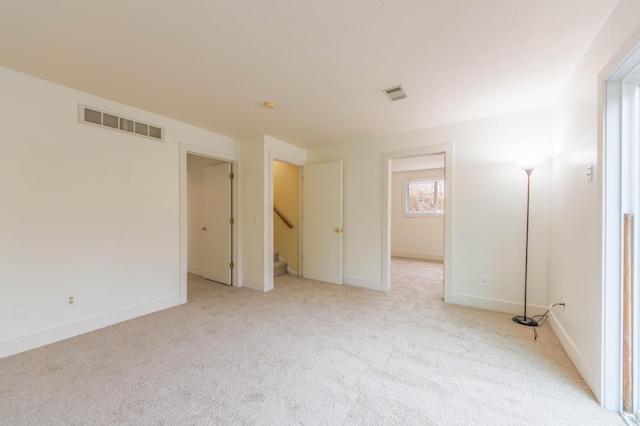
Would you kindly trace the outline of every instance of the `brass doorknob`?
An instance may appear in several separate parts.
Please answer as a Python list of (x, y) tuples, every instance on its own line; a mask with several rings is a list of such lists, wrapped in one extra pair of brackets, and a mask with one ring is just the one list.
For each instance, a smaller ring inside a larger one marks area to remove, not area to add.
[(205, 231), (207, 230), (206, 226), (205, 226), (201, 228), (204, 232)]
[(336, 227), (335, 232), (338, 233), (342, 232), (342, 229), (341, 228), (337, 228)]

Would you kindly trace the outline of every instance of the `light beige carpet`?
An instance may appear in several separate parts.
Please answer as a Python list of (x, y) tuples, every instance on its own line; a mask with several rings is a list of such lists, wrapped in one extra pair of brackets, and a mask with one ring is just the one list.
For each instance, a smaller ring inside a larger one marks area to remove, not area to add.
[(598, 406), (547, 324), (541, 328), (538, 340), (533, 340), (532, 330), (512, 323), (511, 315), (443, 304), (441, 264), (394, 258), (392, 292), (386, 293), (320, 283), (285, 275), (277, 279), (274, 290), (266, 294), (214, 284), (195, 276), (189, 276), (189, 303), (48, 346), (0, 360), (0, 425), (115, 425), (241, 424), (246, 425), (392, 425), (624, 425), (620, 416)]

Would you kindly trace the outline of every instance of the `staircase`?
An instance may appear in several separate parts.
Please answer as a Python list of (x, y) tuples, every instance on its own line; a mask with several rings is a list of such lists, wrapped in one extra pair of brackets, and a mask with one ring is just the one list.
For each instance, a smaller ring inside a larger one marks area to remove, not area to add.
[(274, 277), (277, 277), (282, 275), (287, 274), (287, 263), (279, 260), (279, 252), (275, 250), (274, 251)]

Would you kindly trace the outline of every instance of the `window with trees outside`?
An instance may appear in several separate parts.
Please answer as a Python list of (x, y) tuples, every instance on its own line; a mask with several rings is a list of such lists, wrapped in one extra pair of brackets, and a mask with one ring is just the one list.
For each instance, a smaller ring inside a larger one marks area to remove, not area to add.
[(429, 215), (438, 214), (443, 214), (445, 210), (445, 201), (444, 180), (422, 180), (420, 181), (411, 181), (405, 182), (405, 216), (412, 216)]

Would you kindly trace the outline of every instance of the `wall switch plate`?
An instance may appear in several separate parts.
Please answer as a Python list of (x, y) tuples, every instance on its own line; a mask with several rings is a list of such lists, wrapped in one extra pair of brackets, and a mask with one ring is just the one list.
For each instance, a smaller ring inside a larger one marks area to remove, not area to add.
[(77, 305), (77, 296), (75, 292), (70, 292), (65, 295), (65, 307), (72, 307)]
[(480, 286), (487, 287), (488, 285), (488, 277), (484, 275), (481, 275), (480, 278)]
[(29, 304), (17, 304), (19, 305), (14, 305), (14, 319), (19, 319), (24, 318), (29, 316)]

